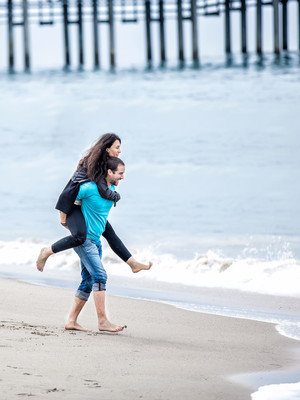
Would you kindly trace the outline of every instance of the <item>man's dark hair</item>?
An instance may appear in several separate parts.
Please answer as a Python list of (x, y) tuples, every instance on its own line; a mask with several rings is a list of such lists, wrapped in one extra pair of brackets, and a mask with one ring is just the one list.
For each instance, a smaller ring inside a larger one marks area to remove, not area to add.
[(121, 165), (125, 166), (124, 162), (119, 158), (117, 157), (109, 157), (107, 161), (107, 170), (109, 169), (113, 172), (115, 172), (118, 168), (119, 165)]

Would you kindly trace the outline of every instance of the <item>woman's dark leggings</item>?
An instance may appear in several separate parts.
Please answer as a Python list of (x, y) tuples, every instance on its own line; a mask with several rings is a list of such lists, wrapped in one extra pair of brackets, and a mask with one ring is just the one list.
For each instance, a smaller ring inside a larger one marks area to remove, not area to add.
[[(84, 217), (81, 211), (81, 207), (75, 205), (71, 213), (67, 215), (67, 225), (71, 233), (71, 235), (63, 238), (56, 242), (51, 246), (53, 252), (55, 253), (82, 245), (86, 239), (86, 226)], [(109, 222), (107, 221), (106, 225), (105, 230), (102, 235), (107, 241), (112, 250), (125, 262), (131, 257), (131, 254), (120, 239), (116, 234)]]

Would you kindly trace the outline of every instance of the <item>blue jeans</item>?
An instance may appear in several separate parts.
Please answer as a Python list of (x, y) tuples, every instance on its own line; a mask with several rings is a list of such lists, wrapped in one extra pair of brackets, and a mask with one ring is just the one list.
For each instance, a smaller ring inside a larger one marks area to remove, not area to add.
[(89, 297), (92, 290), (95, 291), (106, 290), (107, 274), (105, 270), (101, 261), (102, 253), (102, 247), (100, 241), (96, 241), (88, 237), (85, 242), (81, 245), (74, 248), (74, 250), (80, 258), (81, 264), (81, 274), (82, 280), (79, 286), (75, 296), (83, 300), (87, 301)]

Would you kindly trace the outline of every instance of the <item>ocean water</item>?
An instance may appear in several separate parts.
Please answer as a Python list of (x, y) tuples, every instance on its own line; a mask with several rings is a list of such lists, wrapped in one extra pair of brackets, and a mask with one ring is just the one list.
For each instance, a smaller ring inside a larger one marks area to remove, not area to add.
[(288, 383), (286, 384), (278, 384), (268, 385), (260, 387), (258, 391), (251, 395), (252, 400), (295, 400), (299, 399), (300, 387), (300, 383), (294, 383), (290, 384)]
[[(17, 264), (27, 258), (32, 262), (35, 255), (26, 255), (38, 241), (49, 243), (67, 234), (59, 224), (55, 203), (61, 191), (72, 174), (81, 156), (103, 132), (117, 132), (122, 138), (122, 158), (126, 164), (125, 178), (118, 187), (122, 199), (111, 212), (109, 220), (130, 250), (143, 261), (152, 259), (159, 267), (150, 274), (158, 281), (208, 287), (221, 287), (267, 294), (299, 297), (300, 223), (300, 188), (297, 184), (300, 170), (299, 110), (300, 84), (298, 55), (291, 55), (278, 61), (270, 56), (262, 67), (253, 59), (246, 68), (238, 62), (229, 69), (222, 64), (205, 65), (201, 69), (136, 71), (64, 73), (58, 71), (0, 76), (0, 117), (1, 197), (1, 215), (0, 238), (3, 264)], [(74, 265), (74, 254), (70, 252), (63, 263)], [(58, 270), (61, 266), (61, 255), (57, 255), (54, 264)]]
[[(299, 298), (300, 258), (300, 190), (298, 182), (300, 174), (300, 113), (300, 74), (299, 55), (291, 53), (279, 59), (268, 55), (261, 64), (254, 56), (246, 61), (237, 57), (229, 68), (225, 62), (203, 64), (200, 69), (120, 69), (114, 73), (85, 71), (68, 73), (52, 71), (0, 76), (0, 140), (1, 180), (0, 273), (37, 283), (75, 288), (79, 277), (79, 263), (76, 255), (72, 250), (53, 256), (49, 261), (43, 274), (37, 274), (34, 263), (40, 248), (65, 235), (66, 231), (59, 225), (55, 203), (61, 191), (72, 174), (81, 156), (103, 132), (115, 132), (122, 137), (122, 158), (126, 165), (125, 179), (118, 186), (122, 199), (111, 212), (109, 219), (116, 231), (137, 259), (146, 263), (150, 259), (155, 263), (150, 272), (132, 277), (124, 266), (105, 245), (104, 262), (112, 280), (111, 293), (165, 302), (191, 310), (267, 321), (277, 324), (278, 333), (300, 340)], [(232, 291), (237, 295), (267, 296), (278, 305), (282, 298), (294, 299), (295, 305), (293, 312), (286, 309), (279, 314), (261, 304), (257, 307), (201, 301), (201, 292), (211, 289), (219, 291)], [(252, 399), (267, 399), (262, 388)], [(182, 287), (179, 295), (173, 288)], [(297, 385), (286, 390), (299, 390)]]

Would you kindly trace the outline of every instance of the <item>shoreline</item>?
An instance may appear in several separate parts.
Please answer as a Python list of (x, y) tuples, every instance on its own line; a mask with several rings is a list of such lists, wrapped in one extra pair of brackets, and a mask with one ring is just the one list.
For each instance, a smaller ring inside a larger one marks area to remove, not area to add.
[[(165, 304), (107, 295), (109, 315), (113, 322), (128, 324), (125, 332), (115, 335), (94, 332), (88, 333), (63, 330), (64, 319), (72, 303), (73, 295), (69, 290), (35, 285), (1, 277), (0, 282), (3, 299), (1, 303), (2, 390), (5, 400), (33, 395), (43, 398), (50, 395), (54, 398), (95, 399), (101, 396), (106, 399), (128, 398), (167, 399), (180, 399), (184, 396), (190, 399), (202, 399), (242, 400), (251, 398), (251, 394), (259, 388), (254, 385), (247, 387), (232, 381), (227, 377), (256, 372), (283, 371), (297, 366), (297, 353), (300, 347), (299, 342), (279, 335), (271, 324), (243, 319), (225, 317), (183, 310)], [(79, 322), (90, 328), (96, 329), (96, 316), (93, 303), (90, 298)]]
[[(299, 315), (300, 301), (299, 297), (264, 294), (233, 289), (190, 286), (158, 281), (151, 281), (141, 275), (132, 278), (114, 275), (110, 275), (107, 294), (132, 299), (137, 299), (167, 304), (184, 310), (227, 317), (231, 317), (275, 324), (278, 333), (291, 339), (300, 340), (300, 319)], [(78, 273), (74, 274), (60, 272), (58, 279), (56, 271), (47, 270), (42, 273), (37, 273), (36, 268), (22, 266), (21, 269), (10, 272), (6, 269), (0, 268), (0, 276), (17, 280), (28, 283), (42, 286), (72, 290), (76, 290), (78, 285)]]

